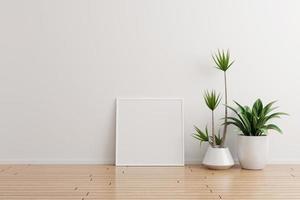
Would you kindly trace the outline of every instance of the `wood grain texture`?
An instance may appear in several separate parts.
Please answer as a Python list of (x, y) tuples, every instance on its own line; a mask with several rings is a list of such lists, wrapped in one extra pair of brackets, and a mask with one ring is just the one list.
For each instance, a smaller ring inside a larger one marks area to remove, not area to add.
[(203, 168), (200, 166), (170, 167), (119, 167), (99, 165), (0, 165), (0, 199), (7, 200), (65, 200), (131, 199), (168, 199), (172, 200), (187, 199), (300, 199), (300, 165), (272, 165), (261, 171), (256, 171), (242, 170), (237, 167), (227, 170), (214, 171)]

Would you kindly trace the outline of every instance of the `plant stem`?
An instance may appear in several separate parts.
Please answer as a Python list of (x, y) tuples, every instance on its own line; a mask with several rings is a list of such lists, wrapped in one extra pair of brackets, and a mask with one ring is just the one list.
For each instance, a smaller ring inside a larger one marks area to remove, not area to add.
[(227, 130), (227, 120), (228, 110), (227, 105), (228, 107), (227, 97), (228, 99), (227, 94), (227, 84), (226, 71), (224, 71), (224, 81), (225, 85), (224, 83), (225, 89), (225, 115), (224, 124), (223, 135), (221, 143), (221, 147), (225, 147), (224, 146), (226, 138)]
[(212, 139), (213, 147), (217, 146), (216, 145), (215, 137), (214, 126), (214, 111), (212, 111)]

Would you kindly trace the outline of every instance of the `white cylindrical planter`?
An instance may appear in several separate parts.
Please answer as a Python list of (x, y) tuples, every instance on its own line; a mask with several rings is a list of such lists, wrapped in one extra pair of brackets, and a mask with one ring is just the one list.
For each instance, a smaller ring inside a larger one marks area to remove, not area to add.
[(202, 164), (208, 168), (213, 169), (227, 169), (231, 168), (234, 164), (234, 162), (231, 154), (228, 148), (227, 147), (223, 148), (214, 148), (210, 146), (209, 146), (202, 162)]
[(262, 169), (264, 168), (267, 162), (268, 152), (268, 136), (249, 136), (239, 135), (238, 138), (238, 158), (242, 168), (247, 169), (257, 170)]

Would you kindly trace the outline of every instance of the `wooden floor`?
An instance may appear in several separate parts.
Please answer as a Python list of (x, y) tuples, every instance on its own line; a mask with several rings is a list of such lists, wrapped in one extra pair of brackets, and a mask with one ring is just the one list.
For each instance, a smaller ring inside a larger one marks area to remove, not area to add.
[(120, 167), (97, 165), (0, 165), (0, 200), (15, 200), (20, 199), (32, 200), (36, 199), (40, 200), (53, 199), (81, 200), (116, 199), (168, 199), (172, 200), (185, 199), (281, 199), (300, 199), (300, 165), (278, 165), (268, 166), (265, 170), (257, 171), (242, 170), (238, 167), (228, 170), (213, 171), (205, 169), (200, 166), (172, 167)]

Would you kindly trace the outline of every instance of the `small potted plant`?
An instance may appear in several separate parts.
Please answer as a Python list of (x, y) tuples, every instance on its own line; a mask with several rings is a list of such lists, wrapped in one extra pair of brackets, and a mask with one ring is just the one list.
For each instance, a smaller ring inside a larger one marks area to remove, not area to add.
[(247, 169), (251, 169), (255, 170), (264, 168), (266, 164), (268, 155), (268, 135), (267, 137), (268, 130), (274, 130), (280, 133), (282, 133), (281, 129), (276, 125), (269, 121), (275, 118), (279, 118), (283, 115), (287, 115), (286, 113), (280, 112), (274, 112), (272, 111), (278, 107), (272, 107), (276, 101), (271, 102), (264, 106), (261, 100), (257, 99), (251, 108), (247, 106), (243, 106), (236, 102), (235, 103), (238, 107), (238, 109), (235, 109), (229, 106), (226, 106), (230, 109), (238, 116), (236, 117), (228, 117), (227, 125), (233, 125), (237, 127), (242, 133), (238, 137), (238, 158), (242, 168)]
[(230, 56), (229, 51), (223, 51), (225, 50), (219, 51), (212, 56), (217, 68), (223, 72), (224, 78), (225, 103), (225, 112), (223, 132), (222, 137), (219, 131), (218, 136), (215, 132), (214, 121), (214, 112), (217, 107), (221, 101), (220, 94), (218, 94), (213, 90), (210, 92), (206, 91), (204, 95), (204, 99), (206, 104), (211, 111), (211, 134), (207, 133), (209, 132), (207, 126), (204, 132), (196, 126), (194, 126), (196, 133), (193, 134), (193, 137), (200, 141), (200, 143), (204, 142), (208, 142), (209, 146), (202, 162), (203, 165), (209, 168), (214, 169), (226, 169), (231, 168), (234, 164), (231, 154), (229, 150), (225, 145), (226, 136), (227, 132), (228, 109), (227, 104), (227, 83), (226, 72), (231, 66), (235, 62), (230, 60)]
[(214, 123), (215, 119), (214, 118), (214, 112), (215, 110), (218, 106), (221, 100), (220, 95), (219, 93), (218, 96), (214, 90), (210, 92), (206, 91), (204, 95), (204, 99), (207, 106), (211, 111), (211, 135), (207, 132), (209, 132), (207, 127), (206, 125), (205, 131), (201, 131), (197, 126), (194, 126), (196, 133), (192, 136), (195, 138), (199, 140), (201, 145), (202, 142), (208, 142), (210, 146), (208, 148), (202, 163), (205, 166), (212, 169), (226, 169), (231, 168), (234, 164), (231, 154), (228, 148), (226, 146), (225, 148), (220, 146), (222, 143), (222, 139), (219, 132), (218, 136), (215, 132)]

